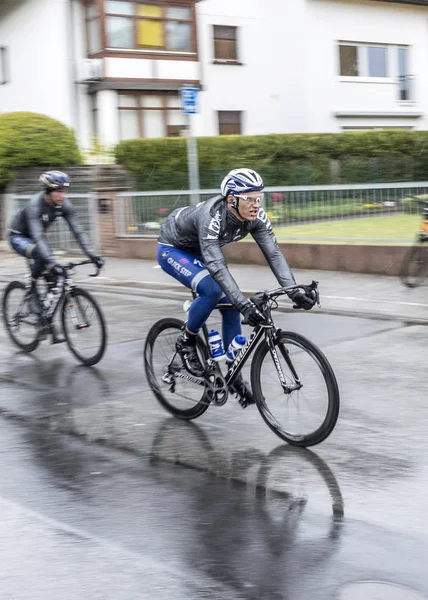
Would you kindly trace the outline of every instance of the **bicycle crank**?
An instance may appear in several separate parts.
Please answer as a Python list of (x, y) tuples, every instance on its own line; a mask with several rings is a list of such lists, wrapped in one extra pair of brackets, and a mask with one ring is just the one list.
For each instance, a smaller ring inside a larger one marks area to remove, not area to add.
[(227, 385), (221, 373), (217, 373), (213, 372), (215, 373), (210, 373), (205, 376), (205, 391), (208, 401), (216, 405), (220, 406), (225, 404), (228, 398), (229, 393)]

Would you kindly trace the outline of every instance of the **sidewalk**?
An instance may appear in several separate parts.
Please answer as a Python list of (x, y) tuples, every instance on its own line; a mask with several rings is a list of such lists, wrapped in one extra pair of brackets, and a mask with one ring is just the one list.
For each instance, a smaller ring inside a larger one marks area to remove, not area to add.
[[(314, 279), (319, 281), (321, 308), (316, 310), (322, 313), (394, 319), (411, 322), (428, 323), (428, 284), (416, 289), (405, 288), (397, 277), (381, 276), (328, 271), (316, 271), (293, 269), (297, 282), (309, 283)], [(155, 297), (189, 299), (189, 292), (175, 280), (163, 272), (154, 261), (131, 259), (107, 258), (105, 268), (97, 279), (88, 279), (87, 275), (90, 271), (90, 267), (83, 267), (76, 273), (75, 280), (84, 283), (85, 287), (112, 292)], [(268, 266), (229, 264), (229, 269), (244, 293), (251, 295), (258, 291), (277, 287), (277, 282)], [(21, 258), (0, 246), (0, 282), (6, 282), (22, 276), (26, 269)], [(292, 310), (289, 299), (280, 299), (280, 310)], [(68, 256), (61, 256), (58, 261), (67, 260)]]

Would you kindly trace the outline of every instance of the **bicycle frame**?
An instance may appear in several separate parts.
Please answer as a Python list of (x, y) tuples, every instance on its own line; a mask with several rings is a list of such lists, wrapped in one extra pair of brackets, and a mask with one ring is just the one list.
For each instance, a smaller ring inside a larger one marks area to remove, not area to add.
[[(47, 296), (47, 293), (42, 296), (41, 299), (43, 310), (43, 317), (46, 319), (47, 323), (51, 323), (59, 307), (65, 298), (68, 298), (71, 292), (76, 286), (70, 277), (73, 267), (89, 264), (93, 264), (91, 260), (86, 260), (75, 263), (69, 263), (63, 266), (63, 273), (58, 282), (57, 285), (61, 290), (45, 309), (44, 302)], [(73, 303), (71, 303), (69, 309), (70, 307), (71, 318), (74, 326), (78, 326), (78, 319), (75, 308)], [(97, 274), (91, 274), (92, 277), (97, 275), (100, 269), (97, 269)]]
[[(269, 307), (269, 324), (265, 325), (259, 325), (254, 328), (250, 336), (243, 347), (233, 361), (224, 377), (227, 386), (231, 385), (238, 375), (251, 355), (255, 350), (259, 342), (264, 335), (269, 347), (269, 350), (274, 361), (278, 376), (284, 392), (290, 393), (291, 389), (287, 385), (285, 377), (279, 360), (274, 341), (277, 330), (271, 318), (271, 311)], [(296, 387), (292, 389), (298, 389), (301, 385), (297, 375), (292, 365), (287, 356), (284, 356), (296, 380)], [(221, 311), (233, 308), (233, 304), (218, 304), (215, 308)], [(208, 330), (205, 324), (202, 329), (204, 334), (205, 340), (208, 348)]]

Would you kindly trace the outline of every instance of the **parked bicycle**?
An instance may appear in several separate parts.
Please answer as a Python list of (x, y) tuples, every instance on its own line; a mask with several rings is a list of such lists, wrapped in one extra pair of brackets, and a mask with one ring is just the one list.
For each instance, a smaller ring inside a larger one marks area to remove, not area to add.
[[(271, 312), (278, 307), (277, 298), (296, 288), (304, 288), (306, 292), (315, 291), (319, 305), (318, 282), (312, 282), (309, 286), (299, 285), (257, 293), (253, 300), (265, 316), (266, 323), (254, 328), (248, 340), (223, 375), (220, 365), (210, 357), (208, 341), (208, 330), (205, 325), (197, 339), (197, 349), (205, 369), (203, 377), (196, 377), (187, 371), (175, 349), (176, 340), (184, 325), (182, 320), (169, 317), (161, 319), (153, 325), (147, 336), (144, 351), (146, 375), (150, 386), (156, 397), (163, 407), (178, 418), (189, 420), (200, 416), (212, 405), (221, 406), (227, 402), (230, 388), (252, 353), (255, 352), (251, 365), (251, 382), (254, 399), (261, 416), (274, 433), (290, 444), (297, 446), (313, 446), (325, 440), (334, 429), (339, 413), (339, 390), (333, 370), (323, 352), (308, 339), (294, 332), (283, 331), (275, 326)], [(233, 305), (220, 304), (215, 308), (228, 311)]]
[(420, 286), (428, 276), (428, 201), (415, 197), (411, 197), (416, 201), (422, 205), (422, 219), (420, 226), (414, 245), (410, 248), (405, 257), (401, 266), (399, 275), (403, 284), (410, 288), (414, 288)]
[[(74, 268), (82, 265), (93, 264), (90, 259), (75, 263), (71, 262), (62, 265), (62, 274), (56, 279), (51, 279), (48, 274), (38, 283), (44, 288), (39, 293), (41, 314), (35, 313), (29, 300), (30, 281), (10, 281), (4, 292), (2, 303), (4, 324), (11, 339), (21, 350), (28, 353), (34, 351), (40, 343), (49, 336), (54, 317), (59, 310), (63, 333), (69, 349), (78, 360), (88, 366), (98, 363), (101, 359), (106, 348), (107, 336), (106, 324), (101, 308), (91, 294), (74, 284), (71, 278)], [(95, 272), (88, 276), (97, 277), (101, 269), (97, 267)]]

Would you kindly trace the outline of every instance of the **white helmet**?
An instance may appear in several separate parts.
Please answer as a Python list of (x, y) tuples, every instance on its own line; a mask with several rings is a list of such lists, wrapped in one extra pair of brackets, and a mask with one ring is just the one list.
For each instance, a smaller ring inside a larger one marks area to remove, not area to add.
[(251, 191), (261, 191), (264, 187), (263, 181), (259, 174), (253, 170), (245, 168), (231, 170), (221, 183), (221, 195), (226, 198), (230, 194), (235, 195)]

